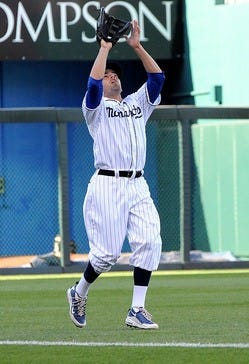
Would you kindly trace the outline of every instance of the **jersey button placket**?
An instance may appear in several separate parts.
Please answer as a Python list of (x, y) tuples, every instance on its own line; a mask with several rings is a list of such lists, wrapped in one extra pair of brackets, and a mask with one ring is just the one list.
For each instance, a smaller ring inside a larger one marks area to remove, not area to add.
[[(130, 169), (132, 170), (136, 169), (136, 165), (137, 154), (136, 145), (137, 141), (136, 138), (135, 127), (131, 116), (128, 116), (126, 119), (127, 121), (130, 138), (131, 148), (131, 162)], [(124, 108), (127, 107), (127, 111), (128, 115), (129, 115), (129, 107), (125, 102), (124, 104)]]

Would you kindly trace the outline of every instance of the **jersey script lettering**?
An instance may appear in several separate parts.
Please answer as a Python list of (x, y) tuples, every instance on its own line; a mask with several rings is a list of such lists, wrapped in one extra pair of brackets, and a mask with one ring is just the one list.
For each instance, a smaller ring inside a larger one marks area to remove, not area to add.
[(126, 110), (116, 110), (111, 107), (106, 107), (106, 109), (108, 117), (130, 117), (141, 118), (142, 116), (142, 112), (140, 107), (133, 105), (134, 106), (130, 109)]

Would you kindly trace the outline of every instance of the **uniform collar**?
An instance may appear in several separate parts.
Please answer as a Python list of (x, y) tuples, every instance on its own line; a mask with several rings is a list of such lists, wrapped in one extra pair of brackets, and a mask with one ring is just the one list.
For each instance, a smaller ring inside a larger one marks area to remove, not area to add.
[(107, 101), (111, 101), (115, 102), (120, 103), (124, 100), (122, 98), (121, 101), (116, 100), (118, 99), (113, 99), (106, 97), (104, 97), (104, 100)]

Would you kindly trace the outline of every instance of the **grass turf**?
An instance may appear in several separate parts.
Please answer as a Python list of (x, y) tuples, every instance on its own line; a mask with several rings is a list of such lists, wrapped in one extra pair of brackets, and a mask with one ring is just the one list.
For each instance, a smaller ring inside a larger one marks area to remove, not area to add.
[[(154, 274), (147, 297), (147, 308), (153, 315), (154, 320), (159, 323), (159, 330), (151, 331), (144, 331), (126, 328), (124, 321), (131, 300), (132, 288), (132, 276), (126, 273), (121, 276), (104, 275), (96, 281), (90, 292), (87, 307), (87, 326), (83, 329), (76, 328), (69, 319), (65, 291), (76, 279), (75, 275), (19, 277), (3, 277), (0, 281), (1, 290), (0, 311), (1, 326), (0, 339), (1, 363), (65, 363), (77, 361), (81, 363), (134, 363), (140, 360), (146, 363), (232, 363), (248, 363), (249, 349), (236, 347), (236, 344), (244, 343), (248, 345), (249, 302), (248, 285), (249, 272), (235, 273), (231, 271), (227, 273), (189, 274)], [(5, 340), (18, 341), (100, 343), (110, 343), (109, 347), (101, 346), (55, 346), (13, 345), (4, 345)], [(228, 343), (235, 344), (235, 348), (167, 347), (159, 347), (165, 343), (216, 344)], [(114, 346), (115, 343), (142, 345), (139, 347), (130, 347)], [(157, 346), (148, 347), (148, 344)]]

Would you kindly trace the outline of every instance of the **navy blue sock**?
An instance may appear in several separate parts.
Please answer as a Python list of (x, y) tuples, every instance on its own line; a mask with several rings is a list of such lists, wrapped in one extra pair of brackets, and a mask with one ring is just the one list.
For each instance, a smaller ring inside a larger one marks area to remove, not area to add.
[(97, 279), (100, 274), (96, 273), (90, 262), (89, 262), (86, 269), (84, 273), (84, 277), (85, 279), (88, 283), (92, 283)]
[(134, 267), (134, 275), (133, 273), (134, 281), (134, 285), (141, 286), (148, 286), (150, 281), (151, 275), (152, 272), (138, 267)]

